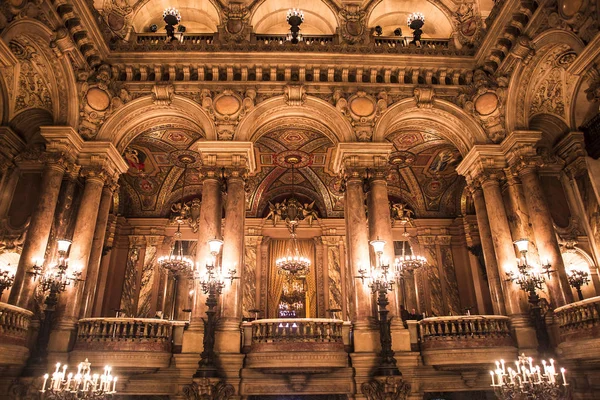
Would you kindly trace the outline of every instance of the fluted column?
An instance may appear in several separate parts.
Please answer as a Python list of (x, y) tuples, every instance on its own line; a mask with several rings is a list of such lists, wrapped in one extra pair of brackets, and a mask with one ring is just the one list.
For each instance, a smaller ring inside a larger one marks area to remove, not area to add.
[(359, 280), (355, 279), (359, 274), (358, 270), (362, 268), (368, 269), (370, 265), (369, 246), (369, 237), (364, 206), (363, 181), (363, 171), (357, 170), (353, 170), (348, 173), (346, 181), (345, 200), (345, 215), (348, 245), (348, 254), (350, 262), (351, 279), (353, 280), (355, 290), (354, 303), (354, 320), (360, 324), (369, 324), (372, 317), (372, 312), (371, 295), (368, 287)]
[(532, 224), (536, 243), (542, 262), (547, 259), (552, 266), (552, 269), (556, 271), (551, 278), (545, 281), (549, 290), (551, 299), (554, 303), (554, 307), (559, 307), (567, 304), (573, 302), (573, 297), (571, 289), (568, 282), (568, 277), (565, 268), (549, 208), (545, 198), (536, 167), (533, 163), (527, 163), (518, 168), (519, 177), (527, 189), (524, 193)]
[[(390, 266), (390, 273), (394, 273), (394, 264), (395, 260), (394, 243), (392, 230), (386, 176), (387, 178), (387, 169), (378, 169), (371, 171), (370, 188), (367, 196), (369, 235), (370, 241), (378, 238), (386, 242), (382, 256), (382, 259), (387, 261)], [(389, 303), (388, 308), (389, 312), (388, 316), (391, 320), (392, 327), (392, 345), (394, 350), (405, 350), (410, 351), (410, 339), (399, 316), (399, 304), (403, 303), (402, 296), (402, 291), (397, 286), (399, 285), (394, 285), (394, 290), (388, 294), (388, 299)]]
[(502, 289), (502, 285), (499, 273), (489, 220), (486, 204), (482, 189), (477, 185), (471, 185), (471, 190), (473, 198), (480, 238), (480, 242), (482, 247), (490, 293), (494, 314), (499, 315), (506, 315), (506, 310), (504, 296)]
[(244, 242), (245, 212), (244, 169), (232, 169), (227, 171), (228, 175), (227, 180), (227, 197), (225, 205), (225, 218), (223, 236), (224, 240), (223, 249), (223, 267), (225, 272), (232, 268), (236, 268), (239, 279), (234, 280), (231, 284), (224, 288), (222, 295), (221, 322), (231, 321), (236, 327), (238, 332), (242, 314), (242, 293), (241, 291), (243, 279), (241, 275), (243, 272), (242, 264), (243, 260)]
[[(221, 169), (215, 168), (203, 170), (204, 178), (202, 188), (202, 198), (196, 256), (196, 262), (202, 269), (210, 255), (208, 247), (208, 240), (221, 237), (222, 209), (221, 181), (219, 175)], [(202, 318), (205, 313), (205, 296), (202, 292), (198, 284), (196, 283), (194, 302), (191, 319), (190, 330), (194, 330), (202, 329)]]
[(115, 182), (109, 182), (103, 189), (99, 205), (98, 214), (95, 226), (89, 260), (88, 267), (81, 304), (80, 317), (85, 318), (92, 316), (92, 307), (94, 303), (94, 299), (98, 285), (98, 280), (100, 267), (103, 251), (106, 230), (114, 192), (117, 190), (118, 186)]
[(49, 154), (38, 195), (38, 205), (32, 214), (30, 223), (17, 269), (9, 298), (9, 303), (27, 309), (31, 307), (31, 300), (34, 294), (35, 284), (32, 276), (28, 274), (34, 264), (34, 260), (43, 260), (48, 242), (63, 177), (69, 161), (64, 155), (58, 154)]

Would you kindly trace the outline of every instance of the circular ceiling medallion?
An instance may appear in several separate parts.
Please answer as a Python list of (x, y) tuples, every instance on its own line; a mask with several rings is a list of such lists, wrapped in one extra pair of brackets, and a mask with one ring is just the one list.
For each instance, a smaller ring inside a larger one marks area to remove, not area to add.
[(153, 178), (147, 177), (137, 177), (135, 180), (135, 185), (138, 190), (145, 195), (152, 195), (156, 194), (159, 190), (160, 186)]
[(312, 159), (309, 153), (298, 150), (289, 150), (276, 154), (274, 157), (274, 163), (279, 166), (286, 168), (290, 168), (294, 165), (294, 168), (300, 168), (308, 166), (312, 163)]
[(241, 105), (239, 100), (235, 96), (231, 95), (224, 95), (217, 98), (214, 103), (214, 107), (217, 112), (223, 115), (233, 115), (239, 110)]
[(97, 88), (92, 88), (88, 90), (86, 97), (88, 105), (93, 109), (97, 111), (102, 111), (106, 110), (109, 106), (110, 100), (109, 96), (107, 92), (101, 89)]
[(392, 154), (389, 159), (390, 164), (394, 165), (398, 167), (407, 167), (413, 164), (415, 160), (415, 155), (409, 152), (403, 151), (397, 152)]
[(492, 113), (498, 108), (499, 100), (496, 94), (491, 92), (488, 92), (478, 97), (475, 103), (475, 108), (478, 113), (482, 115), (488, 115)]
[(182, 168), (193, 168), (197, 167), (201, 165), (201, 160), (200, 155), (196, 152), (189, 150), (178, 150), (173, 152), (169, 154), (169, 158), (172, 163), (176, 166)]
[(365, 117), (369, 116), (373, 114), (375, 110), (375, 106), (374, 102), (370, 99), (366, 97), (357, 97), (350, 101), (350, 108), (352, 112), (361, 117)]

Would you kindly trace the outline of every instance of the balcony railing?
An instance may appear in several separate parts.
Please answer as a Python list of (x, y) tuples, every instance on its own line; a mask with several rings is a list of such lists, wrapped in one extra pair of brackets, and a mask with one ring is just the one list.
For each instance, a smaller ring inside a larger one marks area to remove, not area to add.
[[(413, 37), (409, 36), (402, 36), (398, 37), (396, 36), (394, 37), (375, 37), (375, 42), (376, 46), (386, 46), (392, 48), (409, 47)], [(438, 39), (422, 38), (421, 41), (421, 47), (429, 49), (448, 49), (450, 46), (450, 39)]]
[[(429, 365), (469, 365), (486, 364), (493, 362), (491, 353), (506, 355), (505, 359), (516, 354), (515, 342), (511, 334), (510, 320), (507, 316), (487, 315), (475, 315), (473, 316), (457, 316), (425, 318), (419, 322), (421, 350), (425, 363)], [(465, 351), (465, 357), (461, 357), (461, 351)], [(490, 348), (494, 348), (494, 352), (490, 352)]]
[(11, 305), (4, 303), (0, 303), (0, 342), (4, 344), (12, 344), (25, 346), (27, 342), (27, 336), (33, 313), (27, 310)]
[(176, 334), (176, 330), (184, 328), (186, 322), (146, 318), (86, 318), (79, 321), (77, 337), (74, 349), (75, 353), (80, 352), (93, 363), (109, 363), (114, 366), (125, 367), (136, 367), (139, 355), (144, 354), (144, 366), (156, 368), (168, 366), (173, 350), (181, 345), (175, 342), (176, 338), (182, 336)]
[(266, 319), (243, 323), (244, 335), (243, 344), (244, 352), (248, 353), (246, 363), (249, 368), (271, 369), (275, 372), (296, 371), (307, 373), (314, 372), (319, 372), (325, 369), (347, 367), (348, 360), (347, 351), (350, 345), (350, 323), (332, 319), (301, 319)]
[[(175, 37), (177, 41), (181, 43), (204, 44), (213, 44), (214, 35), (209, 33), (205, 34), (195, 34), (175, 33)], [(146, 44), (157, 44), (167, 42), (167, 35), (164, 33), (137, 33), (135, 39), (137, 43)]]
[(600, 296), (569, 304), (555, 309), (554, 312), (555, 317), (558, 321), (561, 342), (576, 341), (600, 337)]

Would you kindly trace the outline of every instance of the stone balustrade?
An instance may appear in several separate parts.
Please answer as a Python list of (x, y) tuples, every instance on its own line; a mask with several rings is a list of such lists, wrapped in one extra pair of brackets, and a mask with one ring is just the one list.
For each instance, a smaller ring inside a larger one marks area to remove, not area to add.
[(517, 351), (511, 332), (510, 321), (508, 317), (495, 315), (474, 315), (472, 316), (454, 316), (425, 318), (419, 322), (419, 334), (421, 351), (425, 364), (430, 365), (450, 367), (454, 366), (464, 368), (465, 365), (491, 364), (497, 358), (503, 358), (510, 359), (516, 357)]
[(0, 371), (6, 376), (17, 376), (24, 365), (29, 355), (28, 342), (33, 313), (27, 310), (15, 306), (0, 302)]
[(324, 369), (347, 367), (347, 351), (350, 345), (350, 323), (332, 319), (300, 318), (291, 318), (289, 319), (265, 319), (244, 323), (243, 348), (248, 355), (246, 359), (248, 368), (271, 369), (275, 372), (292, 371), (307, 373), (320, 372)]
[(569, 304), (555, 309), (554, 314), (555, 323), (558, 323), (559, 335), (559, 339), (558, 351), (564, 359), (579, 360), (597, 360), (600, 356), (600, 296)]
[(182, 321), (173, 321), (149, 318), (87, 318), (79, 320), (77, 337), (73, 353), (81, 353), (83, 357), (89, 358), (90, 362), (97, 364), (107, 363), (117, 367), (141, 367), (156, 368), (168, 366), (174, 347), (181, 347), (173, 340), (180, 335), (175, 335), (176, 329), (182, 329), (186, 322)]

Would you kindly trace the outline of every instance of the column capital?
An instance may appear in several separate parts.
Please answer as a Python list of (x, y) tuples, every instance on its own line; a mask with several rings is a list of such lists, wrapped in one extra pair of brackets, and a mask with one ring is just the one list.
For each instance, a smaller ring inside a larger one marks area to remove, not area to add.
[(336, 173), (346, 173), (350, 171), (353, 175), (356, 170), (363, 170), (367, 168), (374, 169), (384, 168), (388, 166), (389, 157), (393, 150), (393, 143), (339, 143), (336, 148), (332, 159), (331, 170)]
[(44, 126), (39, 129), (42, 136), (46, 141), (46, 151), (49, 153), (62, 153), (65, 157), (71, 161), (76, 161), (78, 156), (84, 145), (84, 142), (80, 135), (71, 126)]
[(252, 142), (222, 141), (200, 141), (195, 144), (191, 150), (198, 152), (201, 157), (203, 167), (208, 168), (246, 168), (249, 173), (254, 173), (256, 169), (256, 161)]
[(569, 133), (554, 146), (554, 150), (557, 156), (564, 160), (565, 164), (565, 172), (570, 177), (577, 177), (587, 169), (586, 162), (587, 153), (585, 149), (585, 144), (583, 132), (574, 131)]
[(529, 131), (521, 130), (519, 131), (514, 131), (505, 138), (501, 144), (502, 151), (504, 152), (508, 165), (511, 166), (520, 162), (520, 160), (535, 157), (537, 156), (537, 144), (542, 138), (542, 133), (539, 131)]
[(457, 173), (464, 176), (469, 184), (478, 181), (482, 182), (491, 178), (495, 178), (506, 166), (506, 159), (500, 145), (474, 145), (456, 168)]
[(3, 125), (0, 129), (0, 156), (4, 156), (5, 160), (11, 161), (25, 148), (26, 144), (11, 128)]
[(419, 235), (417, 236), (418, 242), (419, 244), (427, 247), (431, 246), (435, 246), (436, 242), (436, 236), (434, 235)]
[(95, 170), (98, 175), (100, 170), (106, 176), (105, 180), (108, 179), (118, 180), (119, 176), (128, 170), (128, 166), (112, 143), (108, 142), (89, 141), (84, 143), (79, 153), (78, 162), (84, 170)]

